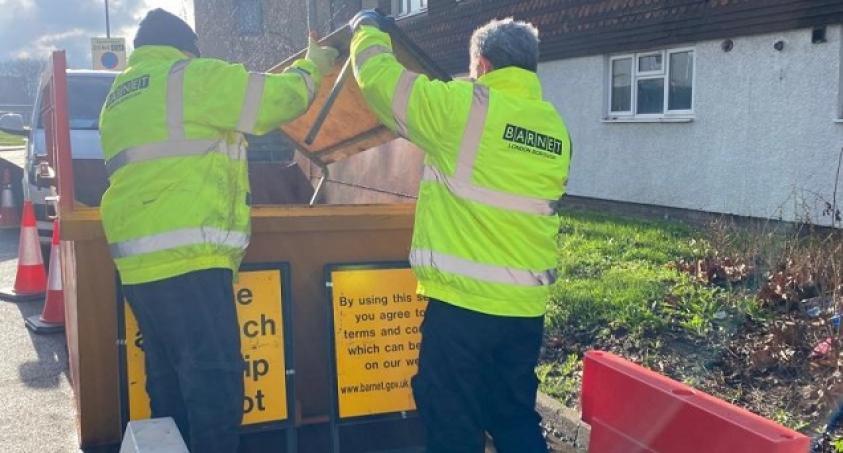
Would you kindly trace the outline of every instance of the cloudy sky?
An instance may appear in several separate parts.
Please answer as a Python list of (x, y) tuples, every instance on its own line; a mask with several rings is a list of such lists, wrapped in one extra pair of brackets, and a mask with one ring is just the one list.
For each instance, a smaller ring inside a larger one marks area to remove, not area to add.
[[(66, 49), (69, 66), (73, 68), (91, 68), (90, 37), (105, 37), (105, 11), (104, 0), (0, 0), (0, 61), (23, 57), (45, 57), (53, 49)], [(108, 0), (112, 37), (124, 37), (130, 47), (139, 21), (149, 9), (160, 7), (186, 19), (193, 26), (193, 0)]]

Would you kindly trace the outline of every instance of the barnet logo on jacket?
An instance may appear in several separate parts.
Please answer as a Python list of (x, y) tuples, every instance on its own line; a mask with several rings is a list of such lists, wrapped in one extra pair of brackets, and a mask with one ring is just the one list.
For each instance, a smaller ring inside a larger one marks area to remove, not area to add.
[(115, 105), (139, 93), (140, 90), (146, 89), (149, 85), (149, 75), (143, 75), (125, 82), (113, 89), (106, 99), (106, 109), (109, 109)]
[(559, 156), (562, 154), (562, 141), (553, 137), (510, 124), (506, 124), (502, 139), (511, 142), (510, 148), (517, 149), (523, 151), (532, 152), (532, 150), (519, 145), (523, 145)]

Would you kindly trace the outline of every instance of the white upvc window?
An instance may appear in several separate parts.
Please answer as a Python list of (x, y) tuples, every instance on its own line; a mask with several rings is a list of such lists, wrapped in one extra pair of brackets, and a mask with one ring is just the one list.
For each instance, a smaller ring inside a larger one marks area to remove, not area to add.
[(397, 17), (403, 17), (412, 15), (417, 14), (423, 12), (427, 10), (427, 0), (398, 0), (398, 12)]
[(691, 116), (693, 112), (695, 61), (693, 47), (672, 49), (617, 55), (609, 57), (608, 72), (608, 103), (607, 110), (609, 118), (642, 118), (640, 119)]

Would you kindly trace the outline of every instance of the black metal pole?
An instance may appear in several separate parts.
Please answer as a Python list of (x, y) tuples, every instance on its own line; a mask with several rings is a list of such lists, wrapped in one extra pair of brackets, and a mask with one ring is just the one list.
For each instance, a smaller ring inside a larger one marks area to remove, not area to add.
[(105, 5), (105, 9), (106, 29), (106, 37), (110, 39), (110, 24), (109, 13), (108, 0), (104, 0)]
[(304, 140), (305, 144), (309, 145), (313, 144), (333, 105), (340, 93), (346, 80), (351, 72), (351, 56), (345, 62), (335, 81), (331, 91), (328, 97), (318, 113), (317, 117), (310, 129)]

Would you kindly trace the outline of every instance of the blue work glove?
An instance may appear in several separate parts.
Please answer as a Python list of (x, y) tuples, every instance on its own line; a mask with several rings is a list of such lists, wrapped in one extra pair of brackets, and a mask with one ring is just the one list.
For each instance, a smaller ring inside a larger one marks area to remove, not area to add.
[(376, 27), (383, 30), (394, 24), (394, 20), (392, 17), (388, 17), (376, 10), (362, 10), (355, 15), (350, 21), (349, 24), (353, 31), (357, 31), (359, 27), (364, 25)]

